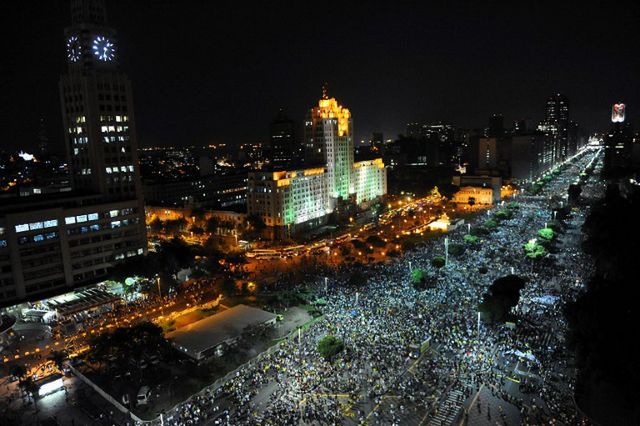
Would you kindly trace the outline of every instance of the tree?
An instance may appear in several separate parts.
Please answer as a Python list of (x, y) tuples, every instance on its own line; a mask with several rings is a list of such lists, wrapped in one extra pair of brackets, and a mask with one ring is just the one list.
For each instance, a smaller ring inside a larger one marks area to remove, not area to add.
[(536, 259), (544, 257), (548, 253), (544, 246), (538, 243), (537, 240), (533, 239), (523, 245), (526, 256), (532, 259)]
[(351, 286), (358, 287), (362, 286), (366, 284), (367, 280), (364, 274), (360, 271), (356, 269), (351, 274), (347, 282), (347, 284)]
[(448, 249), (449, 254), (455, 256), (459, 256), (463, 254), (465, 250), (464, 246), (454, 243), (453, 244), (449, 244)]
[(205, 231), (204, 230), (203, 228), (199, 226), (198, 226), (195, 225), (191, 226), (190, 231), (191, 232), (195, 235), (199, 235), (197, 236), (203, 235)]
[(510, 210), (508, 209), (504, 209), (497, 211), (494, 215), (494, 217), (498, 220), (506, 220), (511, 218), (512, 216), (512, 214)]
[(379, 247), (384, 247), (387, 245), (386, 244), (382, 238), (377, 235), (372, 235), (367, 238), (366, 241), (368, 244)]
[(466, 234), (465, 236), (464, 234), (463, 240), (468, 243), (473, 244), (477, 242), (478, 242), (479, 238), (476, 236), (470, 234)]
[(548, 228), (543, 228), (539, 230), (538, 231), (538, 236), (548, 241), (554, 240), (555, 234), (553, 230), (553, 229), (546, 227)]
[(62, 350), (63, 351), (52, 351), (47, 359), (51, 360), (58, 369), (58, 370), (62, 372), (64, 368), (64, 363), (66, 360), (68, 356), (66, 352)]
[(525, 286), (525, 280), (515, 275), (509, 275), (495, 280), (483, 297), (483, 301), (479, 305), (478, 309), (482, 314), (484, 319), (488, 322), (500, 322), (504, 321), (512, 308), (517, 305), (520, 295), (520, 290)]
[(237, 288), (235, 282), (232, 278), (226, 276), (216, 282), (215, 287), (216, 291), (226, 297), (230, 297), (235, 295)]
[(495, 220), (491, 219), (489, 219), (484, 222), (484, 227), (491, 230), (496, 228), (498, 225), (498, 224)]
[(411, 270), (411, 282), (413, 286), (416, 290), (424, 290), (428, 288), (431, 288), (435, 286), (437, 281), (435, 277), (428, 274), (425, 270), (418, 268)]
[(36, 412), (38, 411), (37, 402), (36, 398), (38, 394), (39, 386), (35, 382), (32, 377), (25, 377), (18, 385), (25, 393), (32, 398)]
[(157, 233), (162, 231), (164, 227), (164, 223), (157, 217), (155, 217), (149, 224), (150, 228), (153, 232)]
[(187, 224), (187, 220), (183, 217), (179, 218), (174, 220), (169, 220), (165, 221), (165, 228), (167, 232), (173, 234), (177, 232), (182, 231)]
[(445, 258), (441, 256), (437, 256), (432, 259), (431, 263), (433, 267), (438, 268), (445, 266)]
[(17, 378), (19, 382), (23, 382), (21, 381), (26, 377), (27, 373), (26, 369), (23, 365), (19, 364), (11, 364), (9, 371), (11, 375)]
[(479, 237), (481, 236), (485, 236), (490, 233), (489, 232), (486, 227), (480, 226), (473, 226), (475, 227), (471, 227), (470, 234), (473, 236)]
[(325, 360), (330, 361), (340, 352), (344, 349), (344, 343), (339, 339), (332, 335), (327, 335), (320, 340), (318, 344), (317, 349), (320, 354)]
[(417, 284), (421, 284), (424, 280), (426, 276), (426, 272), (422, 269), (418, 268), (411, 270), (411, 281), (414, 285)]
[(207, 219), (206, 224), (206, 231), (210, 233), (215, 234), (217, 231), (219, 224), (219, 220), (215, 217), (211, 217)]

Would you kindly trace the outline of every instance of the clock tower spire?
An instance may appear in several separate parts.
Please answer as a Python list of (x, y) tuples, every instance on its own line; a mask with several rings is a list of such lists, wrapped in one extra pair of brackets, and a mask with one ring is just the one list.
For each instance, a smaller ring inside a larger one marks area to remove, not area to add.
[(139, 199), (142, 212), (141, 187), (137, 152), (138, 146), (136, 138), (131, 83), (126, 74), (119, 69), (117, 62), (118, 52), (114, 29), (107, 25), (105, 4), (103, 0), (71, 0), (71, 26), (65, 29), (68, 64), (68, 71), (62, 75), (59, 84), (68, 159), (74, 190), (98, 194), (106, 201)]

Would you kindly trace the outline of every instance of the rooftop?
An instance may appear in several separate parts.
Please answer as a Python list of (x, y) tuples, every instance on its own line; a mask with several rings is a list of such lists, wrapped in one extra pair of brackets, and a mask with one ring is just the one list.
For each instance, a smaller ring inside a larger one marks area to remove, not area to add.
[(166, 335), (179, 349), (194, 358), (198, 358), (202, 352), (216, 347), (224, 342), (233, 340), (240, 336), (245, 327), (264, 323), (275, 320), (276, 314), (256, 308), (241, 304), (181, 328)]

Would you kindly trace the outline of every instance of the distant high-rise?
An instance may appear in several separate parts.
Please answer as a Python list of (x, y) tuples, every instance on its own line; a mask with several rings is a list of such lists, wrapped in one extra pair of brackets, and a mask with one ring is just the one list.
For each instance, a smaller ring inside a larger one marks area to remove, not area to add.
[(374, 132), (372, 135), (371, 144), (371, 148), (374, 149), (382, 149), (382, 148), (384, 144), (384, 140), (383, 133), (381, 132)]
[(500, 137), (504, 136), (505, 131), (504, 126), (504, 117), (500, 114), (493, 114), (489, 119), (489, 126), (487, 130), (487, 136), (493, 138)]
[(633, 143), (633, 130), (630, 124), (624, 122), (624, 112), (625, 108), (624, 104), (615, 104), (612, 109), (612, 117), (611, 115), (612, 127), (605, 136), (604, 141), (605, 149), (604, 170), (605, 176), (614, 177), (626, 173), (632, 165)]
[(46, 156), (49, 152), (49, 140), (47, 135), (45, 126), (45, 122), (42, 117), (40, 120), (40, 128), (38, 134), (38, 151), (41, 156)]
[(283, 109), (280, 109), (277, 115), (270, 125), (270, 140), (271, 144), (270, 149), (272, 163), (277, 167), (289, 167), (293, 162), (299, 158), (300, 152), (299, 146), (296, 142), (295, 127), (295, 122), (286, 116)]
[(334, 199), (341, 198), (345, 201), (355, 190), (352, 182), (353, 174), (354, 152), (353, 129), (352, 119), (350, 111), (339, 104), (335, 98), (329, 98), (325, 85), (322, 97), (319, 101), (318, 106), (314, 107), (308, 112), (305, 123), (305, 162), (306, 166), (317, 165), (326, 165), (327, 170), (328, 188), (330, 197)]
[(558, 93), (548, 98), (546, 102), (545, 115), (544, 124), (548, 127), (555, 126), (555, 136), (553, 152), (554, 161), (560, 161), (567, 157), (569, 153), (569, 102), (568, 98)]

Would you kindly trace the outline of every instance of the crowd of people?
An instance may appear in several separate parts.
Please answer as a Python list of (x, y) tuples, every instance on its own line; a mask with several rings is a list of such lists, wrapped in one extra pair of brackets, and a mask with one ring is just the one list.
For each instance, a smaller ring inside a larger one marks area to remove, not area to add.
[[(503, 406), (514, 406), (521, 424), (576, 423), (582, 418), (572, 399), (576, 373), (571, 367), (571, 353), (566, 349), (563, 337), (566, 327), (561, 307), (581, 291), (581, 282), (591, 271), (589, 263), (578, 247), (579, 227), (585, 216), (578, 209), (565, 219), (566, 230), (557, 243), (557, 253), (542, 261), (524, 257), (523, 244), (553, 218), (547, 202), (550, 195), (566, 193), (568, 177), (575, 176), (589, 159), (585, 157), (577, 160), (544, 189), (543, 196), (519, 198), (512, 217), (501, 221), (499, 226), (479, 242), (470, 244), (462, 255), (449, 257), (448, 264), (439, 269), (430, 260), (445, 251), (442, 239), (434, 239), (392, 263), (372, 265), (366, 268), (367, 283), (361, 286), (348, 285), (353, 268), (337, 268), (326, 284), (324, 277), (313, 277), (302, 285), (315, 287), (327, 304), (323, 307), (323, 317), (300, 336), (295, 334), (242, 367), (220, 387), (203, 391), (167, 414), (165, 420), (174, 425), (210, 424), (262, 425), (335, 424), (417, 424), (427, 419), (467, 419), (473, 415), (491, 415), (491, 409), (482, 411), (481, 406), (471, 407), (473, 396), (483, 385), (503, 402), (493, 410), (494, 420), (510, 423)], [(527, 280), (514, 313), (519, 320), (513, 325), (482, 323), (478, 317), (478, 305), (492, 281), (512, 273)], [(345, 349), (329, 361), (318, 354), (317, 344), (326, 335), (332, 335), (343, 341)], [(434, 288), (416, 290), (411, 284), (410, 269), (419, 268), (438, 278)], [(465, 226), (447, 234), (449, 241), (464, 243)], [(510, 379), (520, 382), (520, 386), (506, 386)], [(476, 217), (480, 224), (486, 217)]]

